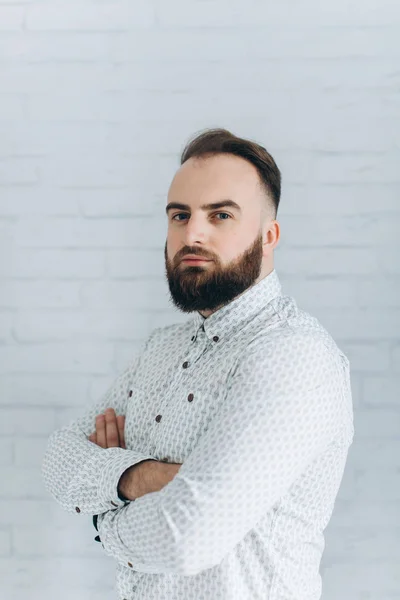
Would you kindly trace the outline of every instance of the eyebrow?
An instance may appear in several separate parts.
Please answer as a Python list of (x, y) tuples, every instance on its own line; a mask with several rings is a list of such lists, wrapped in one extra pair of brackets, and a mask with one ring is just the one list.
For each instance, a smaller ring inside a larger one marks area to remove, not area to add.
[[(236, 210), (240, 213), (241, 209), (237, 203), (232, 200), (228, 199), (219, 202), (213, 203), (204, 204), (199, 207), (203, 210), (211, 210), (220, 208), (225, 207), (230, 207)], [(167, 204), (166, 209), (166, 214), (168, 214), (169, 210), (174, 209), (190, 210), (190, 206), (186, 204), (173, 202)]]

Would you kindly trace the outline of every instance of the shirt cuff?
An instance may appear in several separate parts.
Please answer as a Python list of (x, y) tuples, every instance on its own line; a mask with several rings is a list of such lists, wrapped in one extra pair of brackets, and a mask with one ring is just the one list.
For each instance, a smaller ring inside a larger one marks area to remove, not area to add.
[(119, 497), (118, 490), (118, 484), (121, 476), (128, 468), (145, 460), (158, 460), (150, 455), (143, 455), (130, 450), (115, 448), (121, 452), (111, 454), (105, 463), (99, 477), (99, 487), (98, 492), (100, 498), (110, 505), (110, 510), (124, 506), (130, 500)]

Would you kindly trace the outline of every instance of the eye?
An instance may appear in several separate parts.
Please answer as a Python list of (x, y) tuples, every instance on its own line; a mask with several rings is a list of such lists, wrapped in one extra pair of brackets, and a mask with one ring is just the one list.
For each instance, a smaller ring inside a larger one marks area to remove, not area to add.
[[(227, 213), (221, 212), (217, 212), (219, 213), (214, 213), (214, 215), (226, 215), (230, 220), (231, 218), (231, 216)], [(182, 215), (187, 215), (187, 213), (176, 213), (172, 218), (172, 220), (175, 220), (175, 217)], [(220, 220), (227, 220), (225, 219), (217, 219)], [(181, 219), (178, 219), (178, 221), (181, 221)]]

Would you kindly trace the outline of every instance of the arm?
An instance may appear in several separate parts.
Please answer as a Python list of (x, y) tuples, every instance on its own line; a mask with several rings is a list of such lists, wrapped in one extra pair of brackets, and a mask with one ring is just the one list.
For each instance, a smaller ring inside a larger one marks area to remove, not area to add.
[[(161, 461), (151, 460), (146, 460), (127, 469), (120, 478), (118, 485), (118, 496), (126, 502), (133, 501), (142, 496), (149, 493), (161, 490), (168, 482), (172, 480), (181, 467), (181, 463), (165, 463)], [(93, 516), (93, 524), (97, 532), (98, 513)], [(101, 542), (100, 538), (97, 534), (95, 541)]]
[(120, 479), (118, 487), (119, 493), (125, 497), (129, 501), (135, 500), (146, 494), (159, 491), (172, 480), (181, 467), (181, 463), (165, 463), (161, 461), (147, 460), (126, 470)]
[(347, 444), (348, 423), (344, 422), (344, 363), (329, 351), (322, 341), (301, 334), (293, 334), (276, 342), (258, 338), (251, 343), (229, 382), (226, 395), (209, 427), (171, 482), (158, 492), (150, 493), (130, 504), (98, 516), (99, 532), (106, 552), (124, 565), (145, 573), (169, 573), (192, 575), (218, 564), (245, 536), (290, 487), (308, 465), (345, 430)]
[(78, 512), (90, 514), (99, 513), (126, 505), (118, 495), (117, 488), (120, 477), (128, 468), (145, 460), (157, 460), (151, 455), (118, 447), (102, 448), (87, 439), (95, 428), (95, 417), (109, 407), (113, 407), (117, 415), (125, 415), (130, 384), (140, 365), (141, 359), (157, 329), (155, 329), (143, 345), (138, 357), (133, 364), (123, 372), (119, 376), (101, 400), (85, 412), (83, 416), (77, 419), (68, 426), (53, 432), (49, 439), (42, 463), (42, 474), (46, 488), (64, 509), (70, 512)]

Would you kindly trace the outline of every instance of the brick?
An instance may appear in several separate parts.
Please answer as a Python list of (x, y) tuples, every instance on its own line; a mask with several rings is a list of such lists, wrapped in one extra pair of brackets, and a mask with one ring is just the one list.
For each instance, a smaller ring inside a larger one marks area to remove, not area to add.
[(31, 467), (40, 468), (44, 455), (48, 440), (47, 437), (37, 437), (27, 436), (21, 437), (17, 435), (14, 439), (14, 443), (15, 463), (17, 467)]
[(366, 182), (377, 183), (377, 182), (388, 183), (400, 183), (400, 175), (396, 167), (396, 158), (395, 154), (387, 156), (383, 153), (371, 154), (367, 155), (356, 155), (322, 156), (316, 159), (314, 175), (316, 182), (333, 183), (339, 178), (344, 183)]
[(398, 564), (396, 558), (389, 560), (365, 564), (363, 562), (346, 564), (332, 562), (327, 564), (323, 572), (324, 589), (327, 591), (326, 600), (335, 600), (338, 598), (364, 600), (374, 600), (379, 598), (379, 600), (394, 600), (396, 597), (396, 592), (399, 588), (400, 580), (398, 573)]
[(86, 124), (96, 122), (119, 122), (124, 112), (124, 98), (121, 94), (89, 93), (82, 95), (72, 92), (61, 94), (54, 93), (50, 96), (48, 92), (43, 91), (29, 94), (26, 101), (28, 118), (33, 121), (56, 122), (62, 121), (67, 123), (71, 122), (76, 124), (77, 121), (82, 121)]
[(93, 541), (93, 535), (83, 535), (82, 527), (80, 523), (76, 523), (73, 527), (53, 529), (45, 535), (40, 532), (44, 529), (40, 526), (33, 526), (21, 528), (14, 528), (13, 535), (13, 544), (15, 553), (20, 557), (32, 558), (56, 556), (80, 558), (85, 561), (90, 557), (99, 558), (99, 547)]
[(15, 126), (20, 120), (25, 119), (25, 103), (22, 94), (0, 93), (0, 124), (7, 123), (9, 126), (11, 120)]
[(164, 278), (165, 266), (164, 254), (159, 249), (155, 250), (131, 250), (123, 251), (110, 249), (107, 253), (106, 260), (106, 266), (109, 276), (116, 279), (127, 279), (141, 277), (148, 277), (160, 279)]
[(56, 412), (56, 421), (54, 429), (58, 429), (68, 425), (73, 421), (74, 421), (84, 413), (85, 407), (74, 406), (74, 407), (63, 408), (59, 408)]
[[(46, 407), (80, 405), (85, 402), (88, 396), (88, 389), (90, 378), (87, 373), (70, 373), (66, 374), (50, 372), (46, 374), (39, 373), (35, 371), (34, 373), (2, 374), (0, 381), (0, 404), (9, 408), (13, 408), (18, 404), (23, 410), (25, 406), (34, 407), (36, 411), (42, 407)], [(28, 354), (28, 349), (25, 349), (25, 354)]]
[[(91, 151), (92, 152), (107, 147), (107, 126), (103, 123), (84, 123), (80, 124), (72, 123), (68, 124), (52, 122), (43, 123), (33, 122), (8, 122), (2, 121), (0, 125), (0, 157), (10, 158), (14, 157), (55, 155), (59, 157), (66, 153)], [(67, 206), (63, 207), (58, 197), (48, 194), (47, 206), (50, 214), (56, 211), (60, 213), (63, 209), (65, 214), (69, 214)], [(40, 190), (40, 194), (36, 194), (38, 197), (35, 203), (40, 203), (43, 196), (43, 190)], [(21, 80), (25, 82), (25, 74), (18, 76), (17, 82)], [(28, 207), (28, 213), (35, 212), (34, 207)], [(47, 73), (46, 80), (48, 84), (48, 78), (53, 76)], [(65, 204), (65, 193), (62, 197)]]
[[(400, 373), (400, 343), (396, 343), (396, 344), (393, 349), (393, 366), (395, 373)], [(399, 342), (399, 340), (396, 341)]]
[[(102, 587), (104, 583), (108, 589), (109, 582), (113, 580), (113, 563), (102, 556), (101, 545), (96, 545), (99, 554), (95, 557), (87, 557), (83, 561), (83, 557), (65, 556), (55, 557), (52, 552), (50, 556), (34, 558), (14, 557), (0, 560), (0, 571), (2, 582), (2, 589), (8, 587), (19, 592), (22, 599), (26, 593), (27, 588), (43, 590), (53, 585), (57, 590), (56, 597), (66, 600), (72, 595), (79, 600), (84, 600), (88, 598), (96, 599), (96, 595), (90, 595), (97, 586)], [(53, 538), (58, 545), (63, 543), (63, 537)], [(109, 597), (113, 595), (113, 590), (108, 590)], [(57, 589), (55, 585), (55, 580), (57, 584)], [(46, 535), (51, 536), (50, 532)]]
[(364, 373), (368, 375), (372, 373), (381, 373), (390, 371), (391, 359), (390, 343), (386, 342), (380, 342), (376, 340), (366, 343), (359, 343), (336, 340), (349, 359), (352, 373)]
[[(352, 500), (337, 499), (335, 503), (335, 508), (330, 525), (330, 529), (345, 526), (350, 526), (357, 529), (362, 527), (369, 523), (373, 523), (376, 528), (391, 527), (395, 524), (399, 524), (398, 509), (398, 503), (390, 498), (390, 489), (388, 489), (384, 498), (377, 502), (367, 501), (358, 495)], [(373, 474), (378, 474), (382, 469), (378, 470), (368, 470)]]
[(391, 0), (385, 0), (380, 3), (376, 0), (368, 0), (363, 6), (363, 11), (358, 10), (358, 5), (350, 5), (345, 2), (338, 2), (329, 6), (316, 4), (313, 0), (294, 5), (290, 0), (286, 0), (274, 6), (272, 14), (270, 10), (260, 10), (260, 4), (258, 0), (252, 0), (246, 4), (246, 10), (243, 10), (243, 4), (238, 0), (221, 0), (214, 4), (211, 11), (208, 2), (187, 3), (183, 0), (172, 0), (169, 4), (161, 3), (157, 4), (157, 22), (164, 27), (205, 28), (227, 28), (242, 29), (249, 27), (269, 28), (276, 27), (309, 27), (310, 23), (314, 26), (323, 26), (328, 27), (348, 25), (364, 26), (393, 25), (399, 22), (399, 14)]
[(26, 20), (28, 31), (127, 31), (136, 27), (146, 27), (154, 24), (154, 13), (152, 4), (144, 0), (138, 0), (133, 5), (130, 1), (108, 2), (97, 4), (83, 4), (79, 2), (70, 2), (64, 6), (61, 12), (57, 6), (49, 4), (33, 5), (28, 8)]
[[(378, 215), (387, 210), (392, 214), (398, 214), (400, 210), (398, 199), (398, 185), (385, 183), (377, 184), (360, 182), (353, 184), (340, 183), (336, 182), (327, 184), (288, 185), (284, 187), (280, 206), (280, 210), (283, 214), (303, 216), (305, 214), (315, 214), (321, 217), (327, 215), (335, 215), (340, 217), (355, 216)], [(385, 256), (383, 262), (389, 257)]]
[(396, 309), (387, 309), (385, 312), (385, 319), (382, 319), (382, 310), (377, 308), (359, 309), (353, 307), (345, 311), (338, 309), (328, 309), (314, 310), (323, 324), (331, 333), (334, 337), (349, 340), (367, 340), (371, 341), (378, 340), (398, 340), (400, 336), (400, 310)]
[[(387, 468), (383, 468), (378, 471), (374, 471), (366, 469), (359, 473), (355, 479), (355, 484), (354, 488), (358, 498), (364, 498), (365, 504), (370, 503), (374, 505), (381, 503), (382, 507), (386, 505), (390, 494), (390, 502), (399, 502), (400, 498), (400, 471)], [(399, 520), (393, 522), (394, 526), (399, 525)]]
[(400, 376), (392, 376), (392, 377), (381, 375), (382, 376), (372, 377), (367, 376), (364, 378), (363, 389), (363, 404), (366, 406), (378, 407), (382, 409), (386, 407), (399, 407)]
[(354, 306), (356, 295), (356, 288), (354, 280), (339, 278), (325, 278), (321, 277), (316, 279), (304, 279), (292, 278), (287, 282), (286, 287), (287, 293), (295, 297), (298, 304), (307, 310), (311, 310), (314, 307), (332, 307), (336, 308), (341, 307), (345, 308)]
[(14, 459), (14, 451), (12, 439), (4, 438), (0, 440), (0, 465), (3, 466), (11, 465)]
[(25, 526), (37, 522), (47, 523), (51, 526), (57, 525), (61, 523), (68, 524), (74, 516), (61, 509), (48, 494), (47, 500), (35, 499), (15, 499), (11, 502), (7, 499), (0, 498), (0, 526)]
[[(164, 193), (169, 186), (177, 166), (175, 157), (159, 156), (151, 161), (145, 157), (132, 156), (128, 158), (122, 157), (116, 160), (114, 154), (106, 154), (100, 154), (96, 157), (92, 154), (81, 155), (77, 153), (68, 159), (68, 170), (61, 162), (54, 159), (42, 160), (38, 159), (38, 171), (42, 180), (46, 182), (46, 185), (70, 189), (107, 189), (111, 190), (118, 189), (134, 188), (139, 198), (141, 194), (147, 195), (148, 184), (149, 178), (153, 179), (152, 193)], [(154, 180), (154, 170), (157, 170), (157, 178)], [(140, 206), (140, 199), (138, 204), (133, 200), (136, 206)]]
[(30, 308), (36, 307), (45, 308), (56, 307), (61, 308), (74, 307), (78, 307), (80, 303), (79, 295), (80, 289), (80, 283), (72, 281), (67, 282), (35, 281), (20, 281), (16, 280), (3, 283), (2, 288), (2, 294), (0, 298), (0, 307), (6, 308), (17, 307), (21, 308), (25, 307)]
[[(226, 92), (239, 91), (246, 97), (251, 93), (260, 90), (260, 63), (268, 72), (268, 77), (263, 79), (262, 88), (264, 92), (273, 92), (272, 101), (283, 95), (284, 91), (294, 90), (300, 95), (299, 101), (302, 105), (311, 91), (315, 92), (318, 110), (312, 118), (319, 118), (324, 112), (325, 106), (334, 106), (341, 116), (356, 111), (353, 102), (362, 96), (365, 103), (360, 114), (381, 102), (384, 88), (390, 89), (392, 85), (392, 78), (396, 76), (396, 60), (387, 58), (377, 59), (353, 58), (347, 57), (345, 70), (343, 66), (343, 59), (321, 60), (318, 56), (307, 60), (296, 58), (289, 60), (277, 60), (269, 56), (264, 58), (244, 61), (239, 58), (232, 57), (224, 59), (217, 53), (214, 57), (188, 60), (189, 54), (184, 61), (179, 58), (170, 59), (167, 70), (161, 71), (148, 68), (148, 63), (154, 60), (153, 54), (163, 39), (155, 39), (153, 51), (149, 52), (151, 58), (146, 60), (145, 50), (141, 49), (139, 55), (142, 60), (137, 62), (138, 52), (134, 50), (125, 56), (115, 72), (115, 89), (139, 90), (153, 89), (196, 92), (203, 96), (206, 82), (210, 90), (219, 88), (221, 73), (221, 61), (224, 60), (224, 84)], [(340, 101), (347, 92), (348, 103), (345, 107)], [(141, 42), (131, 35), (133, 44), (137, 45)], [(261, 98), (252, 100), (256, 106), (261, 102)], [(222, 98), (218, 97), (218, 107), (222, 102)], [(363, 90), (375, 92), (372, 96)], [(133, 69), (137, 78), (132, 78)], [(294, 117), (289, 115), (290, 123)], [(265, 48), (265, 44), (261, 44), (260, 48)], [(353, 77), (356, 70), (358, 77)], [(332, 92), (329, 97), (326, 91)], [(163, 55), (163, 61), (168, 60)], [(215, 56), (220, 57), (217, 62)], [(208, 43), (205, 37), (204, 44)], [(193, 39), (190, 43), (193, 48)], [(376, 90), (381, 90), (377, 95)]]
[(6, 32), (21, 31), (23, 26), (24, 16), (24, 6), (4, 6), (0, 5), (0, 32)]
[(85, 283), (82, 287), (81, 296), (83, 306), (91, 308), (102, 308), (107, 307), (113, 310), (135, 308), (140, 310), (164, 308), (168, 307), (168, 292), (167, 283), (162, 280), (150, 280), (140, 281), (118, 281)]
[(13, 252), (11, 261), (3, 265), (0, 265), (0, 274), (10, 277), (36, 279), (52, 279), (63, 280), (96, 279), (101, 278), (105, 272), (105, 258), (102, 252), (94, 250), (87, 251), (74, 249), (68, 250), (41, 250), (17, 250)]
[(111, 344), (103, 343), (82, 343), (78, 344), (64, 343), (33, 344), (4, 347), (0, 347), (0, 373), (23, 373), (27, 374), (32, 373), (42, 374), (47, 373), (96, 374), (103, 374), (109, 370), (113, 359), (113, 349)]
[(2, 487), (0, 493), (0, 498), (8, 501), (25, 500), (48, 499), (48, 493), (44, 487), (42, 475), (39, 461), (30, 464), (28, 460), (22, 467), (17, 465), (10, 466), (1, 468), (0, 474), (4, 481), (7, 481), (7, 486)]
[(363, 407), (355, 413), (354, 424), (358, 441), (360, 438), (371, 439), (379, 438), (388, 440), (398, 438), (400, 429), (400, 411), (395, 408), (391, 410), (385, 408), (385, 403), (383, 403), (383, 408), (377, 407), (372, 409), (368, 409)]
[(156, 244), (160, 247), (160, 240), (163, 245), (165, 241), (165, 223), (161, 221), (156, 222), (150, 218), (99, 219), (95, 220), (84, 219), (50, 218), (32, 218), (18, 221), (15, 227), (15, 241), (19, 247), (40, 248), (95, 248), (99, 249), (110, 248), (136, 248), (151, 247)]
[[(396, 28), (386, 28), (383, 35), (382, 29), (357, 27), (343, 28), (321, 28), (309, 22), (306, 27), (290, 27), (268, 28), (268, 36), (265, 32), (265, 27), (253, 28), (243, 32), (247, 39), (246, 48), (246, 59), (252, 68), (251, 60), (270, 61), (269, 67), (275, 67), (270, 59), (279, 59), (279, 66), (284, 59), (292, 59), (292, 64), (301, 64), (302, 70), (310, 65), (303, 59), (312, 59), (326, 65), (331, 63), (324, 59), (345, 58), (347, 66), (349, 60), (359, 58), (361, 63), (371, 58), (400, 56), (400, 52)], [(237, 42), (237, 29), (223, 28), (218, 29), (204, 28), (186, 30), (175, 28), (144, 31), (138, 31), (134, 34), (121, 32), (113, 38), (111, 48), (112, 59), (121, 63), (135, 61), (139, 55), (147, 61), (172, 61), (187, 62), (193, 66), (217, 59), (227, 61), (239, 61), (243, 59), (243, 49)], [(181, 49), (186, 47), (189, 51), (183, 53)], [(161, 57), (159, 47), (164, 49)], [(354, 86), (358, 78), (353, 78)], [(348, 71), (355, 73), (353, 68)]]
[(400, 469), (400, 439), (381, 439), (383, 438), (376, 439), (372, 438), (366, 439), (360, 439), (352, 445), (349, 457), (349, 461), (352, 466), (357, 469), (363, 469), (367, 468), (372, 471), (378, 471), (384, 468), (389, 468), (395, 470)]
[(288, 245), (281, 247), (277, 246), (275, 261), (276, 267), (283, 276), (317, 276), (325, 277), (335, 275), (340, 275), (344, 276), (353, 275), (365, 275), (380, 274), (379, 263), (379, 252), (375, 247), (367, 248), (322, 248), (318, 247), (312, 248), (297, 248), (294, 250)]
[(32, 159), (22, 158), (13, 158), (9, 159), (4, 159), (0, 161), (0, 186), (9, 185), (22, 185), (35, 184), (39, 182), (39, 179), (37, 166)]
[(352, 365), (350, 362), (350, 373), (351, 387), (352, 399), (353, 411), (357, 410), (361, 406), (362, 400), (362, 378), (358, 372), (352, 369)]
[[(65, 99), (61, 106), (67, 108), (69, 103), (66, 98), (71, 96), (76, 98), (74, 91), (78, 85), (80, 92), (92, 93), (113, 90), (125, 89), (126, 85), (113, 84), (116, 74), (114, 66), (106, 61), (98, 63), (88, 62), (56, 62), (53, 57), (50, 62), (41, 62), (27, 63), (23, 62), (11, 63), (2, 69), (0, 79), (3, 89), (7, 89), (13, 93), (22, 93), (37, 94), (36, 98), (42, 101), (46, 106), (52, 104), (45, 101), (52, 90), (58, 94), (65, 95)], [(35, 106), (33, 98), (31, 105)]]
[(393, 276), (387, 277), (376, 276), (373, 280), (369, 279), (364, 281), (359, 281), (357, 284), (357, 304), (361, 307), (379, 307), (383, 308), (390, 307), (395, 308), (399, 306), (399, 302), (398, 298), (400, 293), (400, 277)]
[(0, 39), (0, 55), (10, 63), (29, 60), (31, 65), (38, 61), (87, 61), (106, 60), (110, 54), (110, 36), (105, 33), (90, 33), (69, 31), (65, 36), (51, 31), (30, 33), (25, 31), (20, 33)]
[[(31, 557), (19, 557), (5, 558), (0, 561), (0, 570), (2, 577), (2, 591), (10, 588), (11, 594), (7, 598), (19, 600), (25, 596), (27, 589), (40, 589), (40, 600), (52, 600), (55, 596), (60, 600), (68, 600), (72, 596), (77, 600), (106, 600), (106, 596), (101, 592), (97, 592), (98, 587), (106, 591), (108, 598), (115, 596), (115, 587), (110, 586), (115, 570), (115, 565), (105, 557), (100, 544), (93, 541), (92, 535), (88, 533), (91, 539), (98, 549), (96, 557), (92, 556), (85, 559), (81, 556), (54, 556), (55, 550), (49, 556)], [(54, 539), (54, 546), (61, 546), (64, 540), (60, 533), (58, 538), (53, 531), (48, 533), (48, 537)], [(81, 545), (85, 542), (80, 539)], [(94, 525), (88, 524), (93, 529)]]
[(0, 341), (2, 344), (11, 342), (13, 338), (15, 312), (10, 310), (11, 311), (0, 311)]
[(373, 240), (373, 246), (380, 248), (387, 246), (392, 247), (396, 245), (397, 234), (400, 224), (400, 218), (396, 216), (382, 213), (381, 215), (356, 215), (340, 217), (326, 217), (317, 215), (309, 216), (284, 216), (281, 220), (281, 225), (284, 229), (281, 238), (292, 246), (326, 247), (327, 246), (336, 247), (340, 245), (352, 247), (368, 247), (368, 240)]
[(124, 340), (130, 342), (141, 339), (148, 334), (150, 326), (150, 318), (144, 310), (141, 315), (137, 310), (120, 310), (112, 312), (106, 307), (95, 309), (82, 309), (78, 312), (74, 310), (68, 311), (64, 309), (61, 316), (59, 310), (33, 311), (24, 311), (15, 317), (15, 333), (20, 342), (40, 342), (68, 340), (75, 343), (85, 341), (89, 343), (96, 339), (100, 342)]
[(41, 409), (37, 407), (31, 408), (8, 408), (0, 407), (0, 435), (6, 436), (21, 435), (49, 435), (55, 427), (55, 414), (53, 409)]
[(379, 530), (369, 523), (364, 526), (356, 529), (352, 527), (339, 527), (330, 541), (329, 550), (330, 559), (336, 564), (362, 564), (366, 565), (375, 564), (378, 560), (383, 561), (390, 560), (395, 553), (398, 543), (398, 536), (400, 532), (400, 528), (392, 527), (380, 528)]
[(0, 556), (2, 557), (6, 557), (11, 555), (11, 532), (7, 530), (3, 529), (0, 529)]
[[(154, 214), (154, 209), (153, 205), (149, 200), (147, 195), (145, 198), (137, 198), (133, 201), (131, 189), (127, 187), (122, 189), (108, 190), (78, 190), (79, 200), (82, 214), (86, 217), (116, 217), (120, 218), (133, 217), (150, 216)], [(160, 216), (163, 214), (160, 210)]]
[(49, 217), (54, 216), (60, 217), (67, 216), (79, 216), (79, 210), (78, 200), (74, 195), (73, 191), (60, 191), (54, 196), (49, 189), (44, 192), (43, 188), (27, 186), (28, 187), (5, 187), (1, 189), (0, 204), (0, 217), (23, 217), (25, 218), (43, 216)]

